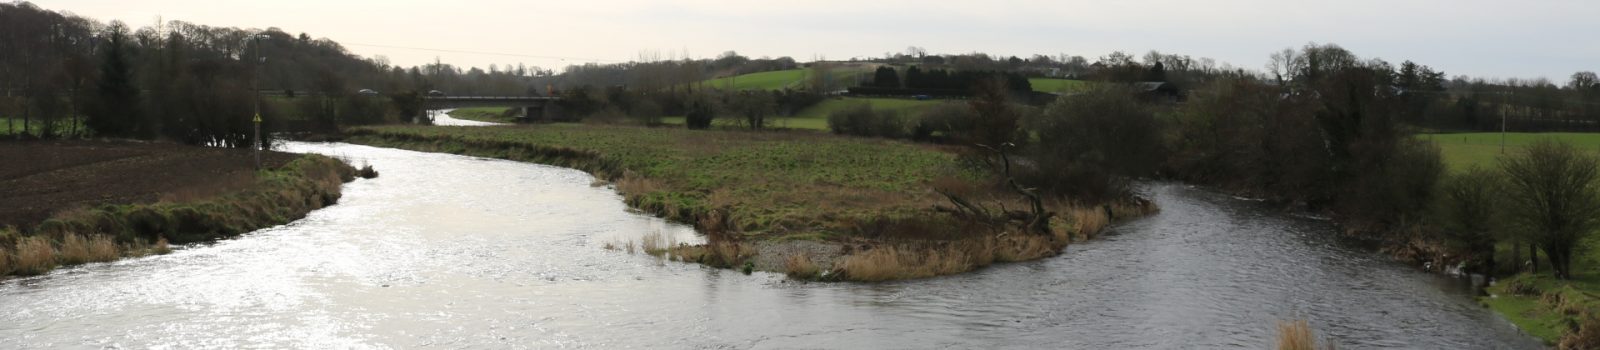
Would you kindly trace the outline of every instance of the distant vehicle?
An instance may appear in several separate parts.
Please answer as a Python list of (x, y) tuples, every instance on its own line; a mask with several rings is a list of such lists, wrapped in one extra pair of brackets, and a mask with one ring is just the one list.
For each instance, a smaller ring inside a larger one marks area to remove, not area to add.
[(912, 96), (915, 100), (930, 100), (932, 97), (928, 95), (916, 95)]
[(359, 94), (368, 95), (376, 95), (380, 94), (376, 91), (371, 89), (362, 89), (358, 91)]
[(427, 92), (428, 97), (429, 96), (445, 96), (447, 95), (443, 92), (438, 90), (431, 90)]

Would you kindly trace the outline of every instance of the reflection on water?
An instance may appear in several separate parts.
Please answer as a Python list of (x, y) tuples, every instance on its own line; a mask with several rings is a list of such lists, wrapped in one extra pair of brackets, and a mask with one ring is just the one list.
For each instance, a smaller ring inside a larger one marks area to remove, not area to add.
[(347, 184), (342, 202), (289, 225), (262, 230), (241, 238), (188, 247), (167, 255), (63, 269), (46, 276), (0, 282), (0, 343), (8, 347), (329, 348), (952, 348), (1264, 348), (1278, 319), (1306, 318), (1346, 348), (1537, 348), (1537, 344), (1470, 299), (1469, 292), (1450, 279), (1431, 276), (1326, 238), (1331, 230), (1327, 223), (1259, 210), (1255, 204), (1174, 185), (1155, 185), (1147, 189), (1163, 207), (1163, 213), (1116, 228), (1102, 240), (1072, 246), (1062, 257), (992, 267), (967, 275), (883, 284), (794, 283), (772, 274), (747, 275), (601, 249), (605, 243), (634, 240), (655, 231), (689, 243), (700, 239), (691, 229), (629, 212), (613, 190), (591, 187), (592, 177), (574, 170), (504, 161), (337, 144), (290, 143), (290, 151), (328, 154), (373, 164), (383, 177)]
[(456, 119), (448, 114), (456, 109), (441, 109), (439, 110), (428, 110), (429, 115), (433, 117), (433, 124), (441, 126), (488, 126), (507, 125), (502, 123), (488, 122), (470, 120)]

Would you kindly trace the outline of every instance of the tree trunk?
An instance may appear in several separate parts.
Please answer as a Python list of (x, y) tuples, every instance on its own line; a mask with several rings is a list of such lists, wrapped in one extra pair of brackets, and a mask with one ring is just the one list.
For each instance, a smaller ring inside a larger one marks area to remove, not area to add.
[(1513, 274), (1522, 272), (1521, 259), (1521, 248), (1519, 243), (1512, 242), (1513, 247), (1511, 250), (1512, 256), (1510, 261), (1513, 266)]
[(1570, 250), (1566, 251), (1559, 249), (1550, 249), (1546, 248), (1546, 255), (1550, 263), (1552, 272), (1557, 279), (1571, 280), (1570, 265)]
[(1530, 255), (1529, 263), (1531, 268), (1530, 272), (1537, 274), (1538, 272), (1538, 256), (1537, 247), (1534, 243), (1529, 243), (1528, 247)]

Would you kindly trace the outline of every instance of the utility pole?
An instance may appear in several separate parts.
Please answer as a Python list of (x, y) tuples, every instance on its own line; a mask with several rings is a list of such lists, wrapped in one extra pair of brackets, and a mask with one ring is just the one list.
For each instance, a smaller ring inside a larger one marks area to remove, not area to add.
[(260, 39), (265, 34), (257, 34), (252, 36), (255, 43), (255, 54), (256, 58), (254, 64), (256, 68), (252, 81), (252, 85), (254, 90), (254, 105), (253, 130), (254, 134), (252, 147), (254, 155), (255, 167), (257, 171), (261, 170), (261, 151), (263, 147), (260, 130), (262, 119), (260, 110), (261, 98), (261, 94), (259, 86), (261, 67), (265, 61), (261, 55), (261, 50)]
[(1502, 121), (1502, 125), (1501, 149), (1501, 154), (1504, 155), (1505, 153), (1507, 125), (1506, 121), (1507, 117), (1503, 106), (1501, 107)]

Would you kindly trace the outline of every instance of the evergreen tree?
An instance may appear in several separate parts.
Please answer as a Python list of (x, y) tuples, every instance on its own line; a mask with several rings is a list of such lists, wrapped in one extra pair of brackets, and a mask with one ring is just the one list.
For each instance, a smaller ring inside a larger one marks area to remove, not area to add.
[(99, 134), (105, 136), (137, 136), (152, 137), (148, 134), (138, 135), (140, 129), (138, 121), (142, 120), (138, 112), (139, 91), (133, 84), (133, 73), (126, 45), (126, 28), (115, 22), (108, 32), (104, 60), (101, 66), (101, 75), (97, 85), (97, 100), (95, 106), (91, 109), (85, 124)]
[(897, 88), (901, 87), (900, 81), (897, 73), (895, 69), (887, 66), (881, 66), (876, 69), (874, 76), (874, 86), (885, 88)]

